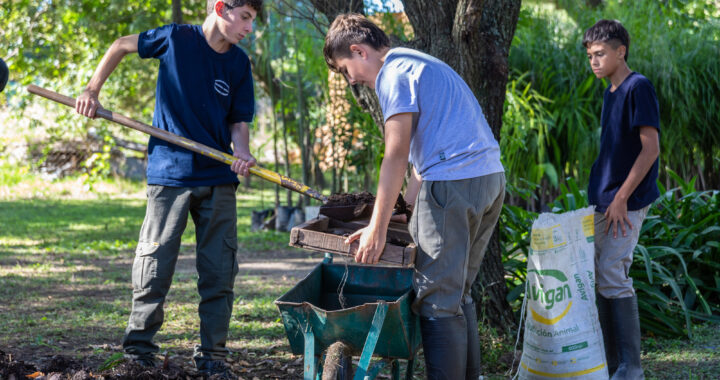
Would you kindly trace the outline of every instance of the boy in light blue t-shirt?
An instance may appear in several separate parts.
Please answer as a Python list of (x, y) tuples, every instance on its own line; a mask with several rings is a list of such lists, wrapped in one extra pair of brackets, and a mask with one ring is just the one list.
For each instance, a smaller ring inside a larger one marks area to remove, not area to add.
[(359, 14), (344, 14), (336, 18), (326, 36), (324, 54), (330, 68), (344, 74), (351, 84), (362, 84), (376, 90), (384, 115), (385, 148), (373, 215), (367, 227), (350, 236), (345, 243), (360, 240), (356, 261), (366, 263), (377, 263), (382, 253), (393, 208), (401, 188), (408, 162), (412, 163), (414, 169), (404, 198), (414, 207), (409, 229), (418, 248), (413, 282), (416, 295), (412, 310), (421, 316), (421, 329), (428, 379), (477, 379), (480, 374), (480, 357), (476, 310), (470, 295), (470, 288), (479, 270), (484, 252), (500, 213), (504, 197), (505, 180), (498, 143), (494, 138), (477, 100), (463, 79), (445, 63), (420, 51), (404, 48), (390, 48), (388, 36), (374, 24)]

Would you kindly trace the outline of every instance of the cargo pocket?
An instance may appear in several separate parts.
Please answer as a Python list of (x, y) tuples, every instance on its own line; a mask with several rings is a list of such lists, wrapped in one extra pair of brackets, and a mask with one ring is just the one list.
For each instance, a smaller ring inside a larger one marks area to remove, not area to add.
[(135, 290), (145, 289), (149, 287), (151, 280), (157, 276), (158, 259), (153, 255), (160, 247), (159, 243), (155, 242), (144, 242), (140, 241), (136, 249), (132, 273), (132, 284)]
[(232, 287), (234, 283), (235, 278), (239, 271), (237, 257), (237, 251), (238, 247), (237, 242), (237, 237), (229, 237), (224, 239), (224, 246), (229, 252), (232, 271), (231, 269), (230, 286)]

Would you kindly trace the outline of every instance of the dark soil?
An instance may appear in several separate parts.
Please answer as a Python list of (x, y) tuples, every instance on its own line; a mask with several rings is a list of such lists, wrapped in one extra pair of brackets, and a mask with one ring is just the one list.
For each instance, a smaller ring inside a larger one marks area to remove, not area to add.
[(146, 379), (203, 379), (204, 377), (197, 373), (191, 373), (177, 366), (167, 362), (157, 368), (145, 368), (133, 362), (124, 360), (112, 368), (96, 372), (82, 363), (61, 355), (57, 355), (43, 363), (37, 365), (14, 360), (11, 354), (0, 351), (0, 378), (9, 380), (14, 379), (28, 379), (29, 374), (37, 380), (64, 379), (81, 380), (94, 379), (117, 380)]
[(399, 246), (404, 247), (406, 247), (411, 243), (401, 239), (388, 237), (387, 239), (387, 243), (390, 244)]
[[(93, 379), (110, 380), (146, 380), (159, 379), (178, 380), (213, 379), (218, 376), (208, 376), (198, 373), (194, 368), (182, 367), (167, 359), (154, 368), (143, 367), (133, 362), (122, 359), (108, 369), (102, 371), (94, 370), (83, 363), (61, 355), (56, 355), (49, 359), (37, 364), (16, 360), (13, 355), (0, 350), (0, 380), (23, 380), (31, 378), (38, 380), (89, 380)], [(257, 363), (251, 364), (244, 360), (234, 365), (227, 363), (237, 375), (252, 378), (259, 376), (264, 379), (295, 378), (302, 376), (302, 362), (301, 358), (291, 363), (289, 362), (283, 365), (267, 360)], [(294, 366), (294, 370), (287, 369)]]
[[(355, 213), (354, 217), (359, 217), (358, 212), (370, 211), (372, 210), (367, 210), (359, 209), (358, 206), (366, 205), (370, 206), (374, 204), (375, 196), (368, 192), (363, 192), (359, 193), (341, 193), (330, 195), (328, 202), (323, 205), (321, 209), (321, 214), (325, 214), (331, 217), (339, 218), (341, 220), (348, 220), (352, 219), (349, 214), (346, 219), (340, 215), (336, 215), (338, 211), (327, 209), (345, 207), (356, 206), (353, 211), (347, 210), (348, 213)], [(394, 209), (394, 214), (405, 214), (408, 221), (411, 216), (411, 211), (403, 197), (402, 194), (399, 194)]]
[(375, 196), (368, 192), (362, 192), (360, 193), (342, 193), (334, 194), (329, 197), (328, 202), (323, 205), (325, 206), (349, 206), (365, 204), (372, 204), (375, 200)]

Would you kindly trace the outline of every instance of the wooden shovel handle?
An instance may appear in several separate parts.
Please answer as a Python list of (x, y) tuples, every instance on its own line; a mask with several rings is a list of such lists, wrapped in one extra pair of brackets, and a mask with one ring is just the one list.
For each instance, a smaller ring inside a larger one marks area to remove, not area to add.
[[(97, 116), (110, 121), (114, 122), (150, 135), (160, 139), (180, 146), (192, 151), (230, 165), (237, 159), (234, 156), (186, 138), (161, 129), (146, 124), (100, 107), (96, 112)], [(327, 198), (318, 192), (299, 182), (275, 172), (256, 166), (249, 168), (250, 173), (264, 179), (286, 188), (314, 198), (324, 203), (327, 202)], [(29, 92), (46, 98), (73, 108), (75, 108), (76, 100), (72, 98), (35, 85), (29, 85), (27, 88)]]

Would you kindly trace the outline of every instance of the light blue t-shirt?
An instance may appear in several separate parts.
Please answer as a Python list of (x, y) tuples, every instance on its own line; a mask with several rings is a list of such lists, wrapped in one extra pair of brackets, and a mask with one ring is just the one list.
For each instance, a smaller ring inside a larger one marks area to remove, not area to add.
[(472, 178), (504, 171), (500, 159), (499, 145), (495, 139), (478, 102), (471, 90), (460, 76), (445, 63), (431, 56), (416, 50), (405, 48), (393, 48), (387, 54), (383, 65), (376, 79), (375, 88), (383, 111), (385, 123), (391, 116), (401, 113), (415, 113), (410, 149), (410, 161), (424, 180), (443, 181)]

